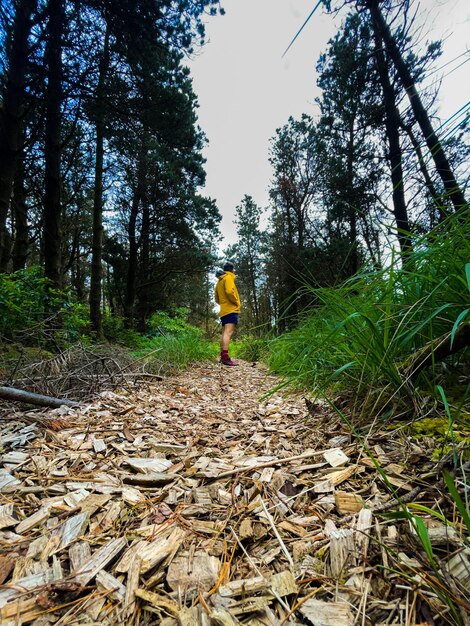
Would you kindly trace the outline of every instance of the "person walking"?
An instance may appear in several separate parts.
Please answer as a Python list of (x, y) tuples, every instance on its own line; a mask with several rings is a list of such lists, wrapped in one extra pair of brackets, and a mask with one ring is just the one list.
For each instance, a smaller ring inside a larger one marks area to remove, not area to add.
[(220, 318), (222, 326), (222, 331), (220, 343), (221, 349), (220, 361), (223, 365), (230, 366), (234, 366), (238, 365), (229, 357), (229, 346), (231, 338), (237, 325), (240, 311), (240, 299), (237, 288), (235, 284), (236, 275), (234, 273), (234, 265), (228, 261), (223, 267), (223, 273), (218, 272), (218, 281), (215, 290), (215, 301), (220, 307)]

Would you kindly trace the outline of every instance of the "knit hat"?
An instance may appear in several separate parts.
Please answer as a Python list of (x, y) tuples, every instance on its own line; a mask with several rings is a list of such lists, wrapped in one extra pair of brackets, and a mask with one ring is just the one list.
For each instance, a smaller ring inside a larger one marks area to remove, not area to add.
[(219, 268), (218, 267), (215, 273), (215, 276), (219, 278), (221, 276), (225, 273), (224, 270), (223, 270)]

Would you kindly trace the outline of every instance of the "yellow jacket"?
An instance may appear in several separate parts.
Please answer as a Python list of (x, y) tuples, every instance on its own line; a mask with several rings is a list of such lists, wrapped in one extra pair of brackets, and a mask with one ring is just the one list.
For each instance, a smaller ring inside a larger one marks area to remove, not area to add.
[(237, 288), (235, 284), (235, 280), (236, 276), (233, 272), (227, 271), (219, 278), (215, 290), (215, 301), (220, 307), (220, 318), (230, 313), (240, 313), (240, 299)]

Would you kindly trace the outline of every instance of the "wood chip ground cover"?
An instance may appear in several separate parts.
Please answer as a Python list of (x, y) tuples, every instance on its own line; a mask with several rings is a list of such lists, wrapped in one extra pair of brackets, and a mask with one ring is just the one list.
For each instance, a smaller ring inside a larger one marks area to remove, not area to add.
[[(452, 623), (452, 616), (436, 589), (444, 584), (465, 624), (470, 578), (470, 553), (459, 525), (445, 525), (435, 517), (421, 514), (440, 564), (437, 573), (429, 568), (419, 541), (407, 522), (385, 518), (382, 512), (396, 504), (370, 458), (331, 412), (322, 406), (279, 392), (261, 399), (278, 382), (261, 367), (242, 362), (237, 369), (211, 364), (198, 365), (179, 375), (153, 384), (143, 381), (121, 391), (105, 392), (85, 406), (42, 411), (3, 410), (0, 435), (0, 614), (1, 625), (95, 624), (229, 625), (236, 624), (265, 625), (304, 624), (340, 626), (393, 624), (416, 625)], [(446, 506), (435, 462), (430, 459), (430, 448), (413, 442), (400, 431), (374, 433), (366, 441), (400, 498), (429, 506)]]

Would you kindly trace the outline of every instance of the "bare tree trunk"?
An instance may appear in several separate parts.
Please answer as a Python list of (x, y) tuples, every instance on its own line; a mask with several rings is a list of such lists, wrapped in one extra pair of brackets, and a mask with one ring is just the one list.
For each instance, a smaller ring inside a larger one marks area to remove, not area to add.
[(103, 222), (103, 175), (105, 120), (105, 109), (104, 102), (106, 79), (109, 66), (109, 29), (107, 25), (99, 72), (99, 78), (96, 93), (96, 149), (93, 216), (92, 256), (89, 301), (91, 326), (98, 339), (102, 339), (102, 312), (101, 307), (102, 283)]
[(249, 287), (251, 292), (250, 297), (250, 304), (256, 326), (259, 327), (260, 323), (260, 309), (258, 299), (257, 289), (256, 282), (257, 273), (255, 267), (255, 261), (253, 258), (251, 251), (250, 246), (248, 246), (249, 264), (249, 279), (250, 283)]
[(396, 105), (395, 94), (389, 75), (387, 62), (383, 50), (383, 44), (376, 21), (372, 20), (375, 40), (375, 55), (377, 63), (377, 68), (383, 93), (385, 112), (385, 126), (389, 149), (389, 158), (391, 170), (392, 193), (393, 205), (397, 234), (402, 256), (406, 257), (412, 250), (411, 233), (404, 190), (404, 182), (402, 162), (403, 158), (399, 135), (400, 121), (400, 115)]
[(366, 0), (373, 22), (386, 46), (387, 52), (395, 66), (396, 70), (407, 93), (413, 112), (422, 132), (446, 191), (456, 210), (458, 210), (467, 204), (463, 193), (459, 186), (440, 142), (433, 128), (426, 110), (421, 100), (408, 67), (390, 30), (379, 8), (379, 0)]
[(136, 285), (138, 262), (138, 255), (139, 243), (137, 235), (137, 219), (140, 207), (143, 200), (145, 183), (147, 174), (147, 148), (145, 138), (141, 150), (137, 171), (137, 180), (132, 201), (128, 227), (129, 247), (128, 270), (127, 274), (126, 289), (124, 305), (124, 314), (126, 325), (129, 329), (133, 326), (135, 299), (136, 297)]
[(18, 164), (15, 176), (13, 201), (12, 205), (13, 213), (14, 235), (13, 258), (13, 271), (21, 270), (25, 268), (28, 255), (29, 241), (28, 214), (25, 195), (24, 182), (24, 170), (22, 158)]
[(149, 290), (148, 279), (150, 270), (149, 265), (150, 256), (149, 252), (150, 222), (150, 210), (148, 204), (145, 202), (142, 211), (142, 222), (140, 239), (141, 243), (141, 248), (139, 268), (139, 279), (140, 287), (138, 297), (138, 307), (139, 311), (138, 326), (139, 332), (145, 332), (147, 319), (149, 315)]
[(24, 101), (25, 95), (25, 78), (28, 61), (28, 42), (31, 26), (31, 18), (37, 7), (37, 0), (18, 0), (11, 41), (11, 45), (7, 54), (8, 58), (8, 65), (4, 91), (1, 98), (2, 102), (0, 109), (0, 258), (4, 257), (4, 252), (6, 232), (6, 224), (17, 162), (20, 156), (22, 132), (21, 134)]
[(356, 274), (359, 268), (359, 266), (357, 232), (357, 215), (355, 203), (354, 172), (354, 120), (352, 120), (349, 131), (349, 135), (347, 159), (347, 174), (348, 178), (347, 183), (349, 190), (349, 196), (350, 200), (348, 210), (350, 225), (349, 234), (351, 249), (351, 275)]
[(128, 229), (129, 247), (128, 267), (126, 284), (126, 288), (124, 306), (124, 313), (125, 323), (127, 328), (133, 328), (134, 308), (136, 292), (137, 263), (138, 247), (138, 242), (136, 228), (137, 219), (140, 201), (138, 186), (134, 192), (129, 219)]
[(48, 81), (46, 93), (46, 125), (45, 148), (45, 185), (44, 208), (44, 254), (45, 276), (51, 281), (51, 285), (55, 288), (60, 288), (62, 283), (61, 266), (61, 166), (61, 114), (62, 92), (62, 52), (65, 15), (64, 11), (63, 0), (49, 0), (48, 8), (49, 12), (48, 33), (46, 56), (48, 71)]
[(443, 204), (443, 200), (435, 187), (428, 171), (422, 151), (418, 140), (414, 134), (411, 125), (406, 125), (401, 121), (402, 126), (409, 138), (418, 159), (419, 167), (429, 193), (439, 214), (439, 221), (443, 221), (448, 215)]

